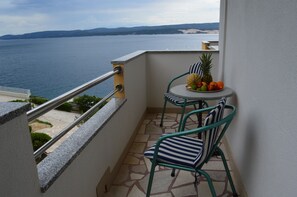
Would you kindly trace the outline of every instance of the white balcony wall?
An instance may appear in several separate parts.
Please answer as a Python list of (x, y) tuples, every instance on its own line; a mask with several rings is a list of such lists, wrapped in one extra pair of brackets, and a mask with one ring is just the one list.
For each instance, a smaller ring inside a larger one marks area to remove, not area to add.
[(275, 0), (266, 1), (262, 0), (244, 0), (228, 1), (224, 0), (221, 9), (222, 16), (220, 24), (225, 24), (220, 33), (220, 38), (225, 38), (225, 44), (219, 49), (223, 52), (224, 76), (226, 84), (235, 90), (236, 94), (234, 101), (239, 109), (228, 136), (235, 162), (239, 169), (245, 187), (249, 196), (253, 197), (290, 196), (296, 196), (297, 190), (296, 184), (297, 180), (296, 166), (297, 162), (296, 152), (297, 146), (297, 123), (296, 119), (297, 115), (296, 105), (297, 95), (297, 65), (296, 61), (297, 41), (296, 36), (297, 0), (287, 0), (283, 1)]
[[(122, 60), (125, 62), (124, 71), (124, 85), (127, 102), (119, 110), (106, 124), (103, 129), (99, 132), (86, 148), (82, 152), (63, 173), (53, 185), (44, 194), (44, 196), (49, 197), (69, 196), (76, 197), (87, 196), (89, 197), (96, 196), (96, 186), (109, 166), (111, 171), (113, 170), (120, 157), (127, 145), (136, 127), (140, 121), (146, 110), (146, 96), (145, 57), (144, 55), (140, 55), (132, 61), (124, 61), (125, 57), (118, 60)], [(96, 115), (91, 123), (96, 125)]]
[[(9, 103), (5, 104), (0, 102), (0, 124), (0, 192), (0, 196), (3, 197), (36, 196), (36, 194), (40, 193), (39, 184), (35, 162), (33, 156), (33, 148), (31, 143), (30, 134), (28, 126), (27, 117), (24, 112), (30, 108), (28, 105), (26, 109), (20, 110), (24, 104)], [(11, 108), (13, 113), (8, 112), (3, 115), (10, 117), (8, 122), (4, 120), (8, 118), (2, 116), (6, 108), (8, 109)], [(17, 113), (17, 110), (22, 112)]]
[[(163, 106), (164, 98), (163, 100), (163, 95), (167, 88), (168, 83), (175, 77), (184, 73), (188, 71), (190, 65), (200, 60), (199, 58), (203, 51), (151, 51), (147, 53), (147, 96), (148, 102), (147, 104), (148, 108), (155, 108), (160, 110)], [(219, 75), (220, 69), (218, 65), (219, 59), (219, 51), (209, 51), (212, 53), (213, 61), (213, 65), (212, 74), (215, 81), (221, 80), (221, 76)], [(177, 84), (182, 84), (186, 83), (186, 78), (184, 77), (174, 83)], [(169, 104), (169, 107), (174, 107), (174, 106)]]

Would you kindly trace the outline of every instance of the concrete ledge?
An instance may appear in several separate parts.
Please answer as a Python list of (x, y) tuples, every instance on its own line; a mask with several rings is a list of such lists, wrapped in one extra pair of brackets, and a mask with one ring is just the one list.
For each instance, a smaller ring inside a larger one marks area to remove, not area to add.
[(176, 50), (150, 50), (142, 51), (144, 50), (140, 50), (135, 52), (134, 52), (116, 59), (111, 61), (111, 64), (115, 65), (118, 64), (125, 64), (131, 61), (139, 56), (143, 54), (150, 53), (157, 53), (164, 54), (169, 53), (173, 54), (175, 53), (179, 54), (184, 53), (202, 52), (219, 53), (219, 50), (210, 50), (212, 51), (206, 50), (182, 50), (184, 51)]
[(150, 53), (154, 53), (167, 54), (165, 53), (172, 54), (176, 53), (179, 54), (195, 53), (203, 53), (201, 52), (205, 53), (203, 52), (208, 53), (219, 53), (219, 50), (211, 50), (213, 51), (205, 50), (181, 50), (183, 51), (179, 50), (148, 50), (145, 52)]
[(17, 117), (31, 109), (31, 107), (29, 103), (25, 103), (7, 102), (0, 102), (0, 125), (1, 125)]
[(76, 131), (67, 139), (52, 153), (47, 156), (43, 161), (38, 164), (37, 168), (40, 181), (41, 191), (44, 192), (54, 183), (63, 172), (73, 161), (84, 149), (89, 143), (100, 131), (108, 121), (123, 105), (126, 101), (126, 99), (119, 99), (113, 98), (91, 118)]
[(129, 54), (116, 59), (112, 61), (111, 60), (111, 64), (115, 65), (118, 64), (125, 64), (130, 61), (131, 61), (141, 55), (147, 52), (145, 51), (140, 50)]

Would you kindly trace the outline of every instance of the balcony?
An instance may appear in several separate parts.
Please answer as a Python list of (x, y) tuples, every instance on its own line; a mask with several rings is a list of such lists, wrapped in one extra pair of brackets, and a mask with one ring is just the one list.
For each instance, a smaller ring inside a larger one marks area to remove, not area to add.
[[(148, 161), (143, 159), (142, 153), (145, 148), (150, 145), (163, 133), (176, 131), (178, 123), (177, 118), (179, 109), (170, 106), (165, 123), (163, 128), (158, 127), (159, 115), (163, 105), (163, 94), (170, 79), (178, 74), (187, 70), (189, 65), (197, 61), (203, 51), (139, 51), (112, 61), (112, 64), (123, 68), (123, 75), (119, 78), (115, 77), (115, 85), (119, 83), (124, 84), (124, 92), (119, 93), (106, 105), (67, 139), (52, 153), (36, 166), (34, 160), (31, 142), (29, 137), (27, 117), (25, 113), (29, 106), (22, 104), (2, 104), (1, 111), (1, 145), (6, 148), (1, 148), (1, 164), (1, 191), (6, 195), (11, 196), (23, 194), (30, 196), (124, 196), (129, 193), (129, 196), (138, 196), (145, 191), (146, 183)], [(152, 189), (157, 196), (183, 196), (185, 191), (196, 196), (192, 175), (179, 171), (177, 177), (173, 178), (169, 175), (169, 169), (161, 168), (157, 174), (162, 177), (162, 183), (157, 181), (153, 184), (160, 186)], [(220, 194), (228, 195), (230, 190), (226, 182), (225, 175), (221, 172), (222, 166), (220, 159), (214, 157), (206, 167), (211, 173), (215, 181), (215, 186)], [(214, 64), (213, 75), (214, 79), (221, 79), (222, 71), (219, 64), (219, 51), (212, 51)], [(202, 179), (197, 190), (200, 196), (207, 195), (209, 191), (206, 182)], [(229, 160), (236, 182), (238, 175), (231, 159), (233, 155), (229, 155)], [(226, 150), (229, 150), (228, 144), (223, 144)], [(184, 83), (183, 79), (176, 83)], [(238, 180), (239, 193), (241, 193)]]

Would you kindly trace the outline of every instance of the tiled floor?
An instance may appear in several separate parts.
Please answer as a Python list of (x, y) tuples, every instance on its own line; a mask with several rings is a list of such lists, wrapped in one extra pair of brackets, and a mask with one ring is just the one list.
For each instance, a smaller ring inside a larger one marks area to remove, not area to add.
[[(141, 197), (145, 196), (149, 174), (151, 163), (148, 159), (144, 158), (143, 153), (147, 147), (150, 147), (162, 134), (174, 132), (178, 129), (178, 120), (180, 119), (180, 115), (176, 114), (166, 114), (166, 115), (162, 129), (159, 125), (160, 123), (160, 114), (147, 114), (145, 119), (134, 141), (124, 162), (123, 163), (119, 172), (109, 191), (103, 197)], [(195, 188), (194, 181), (194, 176), (192, 173), (178, 170), (175, 177), (170, 177), (171, 169), (156, 166), (156, 172), (154, 178), (151, 196), (158, 197), (206, 197), (211, 196), (208, 185), (204, 177), (200, 177), (200, 182)], [(225, 197), (232, 196), (231, 190), (228, 182), (222, 161), (219, 157), (214, 157), (203, 168), (208, 172), (212, 179), (217, 195)], [(190, 128), (196, 126), (196, 120), (191, 119), (191, 120), (187, 122), (187, 127)], [(224, 145), (222, 143), (220, 147), (224, 150)], [(228, 156), (225, 151), (226, 158), (228, 159)], [(232, 170), (229, 164), (230, 169), (232, 175)]]

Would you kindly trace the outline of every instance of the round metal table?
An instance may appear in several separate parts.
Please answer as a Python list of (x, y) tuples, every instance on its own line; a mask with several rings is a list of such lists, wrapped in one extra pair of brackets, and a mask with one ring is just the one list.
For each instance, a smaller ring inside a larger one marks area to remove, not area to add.
[(220, 91), (212, 92), (194, 92), (186, 89), (186, 84), (182, 84), (172, 87), (170, 90), (171, 93), (176, 96), (187, 99), (196, 100), (215, 100), (219, 99), (223, 97), (229, 97), (233, 95), (233, 91), (232, 89), (228, 87), (224, 87), (224, 89)]
[[(188, 90), (187, 91), (186, 84), (180, 84), (182, 85), (177, 85), (171, 88), (170, 91), (173, 95), (186, 99), (185, 102), (189, 99), (192, 100), (199, 100), (199, 109), (202, 109), (202, 101), (205, 100), (217, 100), (223, 97), (229, 97), (233, 95), (233, 91), (232, 89), (228, 87), (224, 87), (224, 89), (220, 91), (210, 92), (196, 92)], [(198, 116), (198, 127), (201, 127), (202, 125), (202, 116), (201, 112)], [(179, 125), (179, 131), (181, 125)]]

